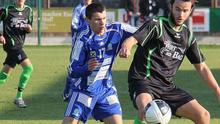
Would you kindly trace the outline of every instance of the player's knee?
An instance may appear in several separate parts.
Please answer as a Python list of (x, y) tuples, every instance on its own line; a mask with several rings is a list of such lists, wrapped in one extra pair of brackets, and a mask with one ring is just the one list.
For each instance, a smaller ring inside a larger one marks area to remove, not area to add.
[(33, 72), (33, 66), (31, 65), (27, 65), (29, 66), (24, 66), (23, 69), (23, 73), (29, 75)]
[(210, 114), (207, 110), (203, 110), (205, 111), (200, 112), (199, 116), (197, 118), (197, 123), (200, 124), (205, 124), (209, 123), (210, 119)]
[(74, 119), (70, 117), (64, 117), (62, 124), (78, 124), (78, 120)]
[(201, 118), (205, 120), (210, 120), (210, 114), (206, 109), (205, 111), (201, 113)]

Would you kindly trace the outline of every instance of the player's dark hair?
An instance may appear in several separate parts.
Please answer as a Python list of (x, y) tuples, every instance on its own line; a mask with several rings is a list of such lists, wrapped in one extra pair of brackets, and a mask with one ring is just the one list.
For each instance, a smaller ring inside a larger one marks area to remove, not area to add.
[(92, 15), (97, 12), (101, 12), (100, 13), (106, 10), (105, 6), (100, 3), (92, 3), (86, 7), (86, 9), (85, 14), (88, 19), (91, 19)]
[[(196, 0), (183, 0), (181, 1), (188, 2), (192, 2), (192, 8), (194, 8), (196, 2), (199, 2)], [(170, 0), (170, 4), (173, 5), (175, 1), (176, 0)]]

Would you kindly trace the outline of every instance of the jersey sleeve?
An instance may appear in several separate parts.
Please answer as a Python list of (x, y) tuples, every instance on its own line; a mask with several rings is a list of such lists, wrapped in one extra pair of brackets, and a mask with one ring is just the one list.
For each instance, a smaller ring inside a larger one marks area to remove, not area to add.
[(32, 27), (33, 19), (33, 11), (31, 7), (30, 9), (29, 18), (28, 17), (28, 22)]
[(6, 14), (5, 10), (7, 9), (1, 8), (0, 11), (0, 21), (3, 21), (5, 18)]
[[(2, 8), (0, 10), (0, 24), (2, 20), (3, 21), (4, 20), (6, 15), (5, 10), (6, 9)], [(0, 32), (0, 36), (4, 35), (2, 34), (4, 33)]]
[(197, 64), (202, 62), (205, 61), (205, 57), (204, 56), (201, 52), (199, 48), (195, 38), (193, 36), (192, 41), (192, 43), (186, 53), (186, 55), (189, 60), (191, 64)]
[(71, 27), (72, 31), (78, 30), (77, 29), (79, 25), (80, 17), (80, 16), (82, 13), (82, 9), (81, 11), (82, 7), (83, 6), (78, 5), (74, 10), (73, 8), (72, 16), (72, 20)]
[(136, 40), (137, 40), (139, 45), (144, 46), (146, 43), (154, 38), (157, 38), (159, 33), (158, 32), (158, 26), (156, 22), (152, 20), (153, 21), (148, 21), (143, 24), (134, 34), (135, 35), (133, 35)]
[(137, 31), (137, 27), (134, 27), (128, 24), (123, 23), (121, 24), (122, 34), (122, 40), (124, 40), (132, 35), (133, 35), (134, 32)]
[(75, 43), (71, 54), (71, 60), (68, 71), (70, 77), (77, 78), (85, 76), (87, 76), (92, 72), (88, 70), (87, 57), (87, 51), (85, 43), (86, 39), (84, 38), (78, 38)]

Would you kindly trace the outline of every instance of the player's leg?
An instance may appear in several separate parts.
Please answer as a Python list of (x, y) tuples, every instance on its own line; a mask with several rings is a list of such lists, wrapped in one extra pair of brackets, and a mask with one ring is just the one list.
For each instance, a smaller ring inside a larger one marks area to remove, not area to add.
[(96, 95), (95, 97), (91, 97), (89, 93), (85, 91), (76, 89), (73, 89), (73, 91), (70, 97), (68, 105), (64, 114), (64, 118), (62, 122), (62, 124), (78, 124), (80, 122), (86, 123), (86, 122), (91, 115), (91, 113), (96, 102)]
[(7, 54), (7, 56), (3, 64), (4, 65), (0, 73), (0, 85), (5, 83), (7, 79), (13, 70), (16, 65), (16, 60), (15, 62), (14, 56), (15, 56), (13, 51), (7, 49), (5, 50)]
[(138, 117), (134, 119), (134, 124), (146, 124), (145, 120), (144, 119), (145, 112), (144, 114), (145, 107), (148, 106), (146, 105), (152, 101), (152, 96), (148, 93), (141, 93), (138, 95), (137, 96), (135, 100), (136, 105), (138, 110)]
[(79, 124), (80, 121), (71, 117), (64, 117), (62, 124)]
[(181, 116), (187, 118), (191, 120), (196, 124), (209, 124), (210, 122), (210, 115), (208, 111), (203, 107), (195, 100), (191, 100), (191, 101), (183, 105), (177, 109), (176, 114), (176, 115)]
[(27, 57), (27, 56), (21, 47), (20, 49), (18, 49), (14, 50), (14, 58), (13, 58), (16, 63), (21, 65), (22, 69), (22, 73), (20, 74), (20, 78), (18, 83), (18, 87), (16, 97), (14, 102), (17, 106), (21, 108), (25, 108), (26, 106), (22, 97), (23, 96), (23, 92), (27, 84), (31, 74), (33, 70), (33, 67), (31, 62)]
[(103, 120), (105, 124), (123, 124), (122, 117), (121, 115), (115, 115), (117, 114), (113, 115), (109, 117), (104, 118)]
[(106, 124), (121, 124), (123, 123), (122, 118), (122, 111), (120, 103), (118, 99), (118, 97), (117, 92), (115, 87), (110, 87), (112, 88), (103, 88), (102, 92), (98, 93), (99, 97), (98, 95), (99, 98), (94, 109), (92, 114), (95, 119), (97, 120), (101, 120)]
[(17, 106), (21, 108), (25, 108), (26, 106), (26, 105), (23, 99), (23, 93), (26, 86), (33, 70), (33, 67), (30, 60), (27, 58), (23, 60), (20, 64), (22, 66), (22, 70), (23, 68), (21, 75), (20, 73), (20, 77), (18, 85), (16, 97), (14, 102)]
[(131, 79), (129, 79), (129, 91), (130, 97), (133, 103), (134, 107), (138, 110), (138, 114), (137, 117), (134, 118), (134, 124), (146, 124), (144, 117), (144, 112), (146, 105), (152, 101), (152, 99), (153, 99), (151, 94), (149, 94), (149, 88), (148, 84), (144, 81), (135, 80)]
[(6, 64), (5, 64), (0, 73), (0, 85), (5, 83), (10, 74), (13, 70), (14, 69), (10, 66)]
[(19, 82), (18, 85), (18, 89), (17, 93), (16, 98), (22, 98), (23, 94), (23, 92), (27, 84), (33, 70), (33, 67), (31, 61), (27, 58), (21, 62), (20, 65), (21, 65), (23, 70), (20, 76)]

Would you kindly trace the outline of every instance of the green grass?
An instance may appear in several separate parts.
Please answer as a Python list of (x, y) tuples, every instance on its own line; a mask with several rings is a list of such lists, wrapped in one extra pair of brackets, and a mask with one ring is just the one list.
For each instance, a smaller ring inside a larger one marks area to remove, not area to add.
[[(65, 85), (66, 69), (68, 63), (70, 48), (70, 46), (26, 46), (25, 49), (34, 66), (34, 71), (27, 87), (25, 90), (24, 98), (28, 104), (28, 108), (24, 109), (20, 109), (16, 107), (13, 103), (14, 98), (16, 93), (17, 82), (21, 71), (21, 67), (17, 66), (7, 81), (7, 83), (0, 87), (0, 124), (60, 124), (63, 118), (63, 114), (65, 110), (66, 103), (62, 102), (61, 95), (63, 88), (64, 83)], [(218, 102), (214, 93), (201, 81), (196, 73), (192, 68), (187, 59), (184, 62), (176, 76), (175, 80), (176, 84), (192, 94), (211, 114), (211, 124), (220, 124), (220, 106)], [(125, 124), (132, 124), (132, 120), (136, 114), (136, 111), (133, 106), (131, 102), (128, 94), (127, 81), (127, 71), (131, 61), (132, 57), (131, 57), (126, 60), (126, 59), (117, 58), (114, 68), (113, 77), (117, 87), (122, 108), (124, 113), (123, 118)], [(217, 80), (220, 81), (220, 53), (220, 46), (201, 46), (201, 48), (206, 57), (206, 62), (210, 67), (214, 74)], [(171, 124), (192, 124), (190, 120), (175, 118), (175, 117), (171, 119)], [(0, 56), (1, 58), (0, 63), (4, 63), (5, 55), (1, 47), (0, 52), (1, 52)], [(89, 124), (100, 124), (92, 119), (89, 120)]]

